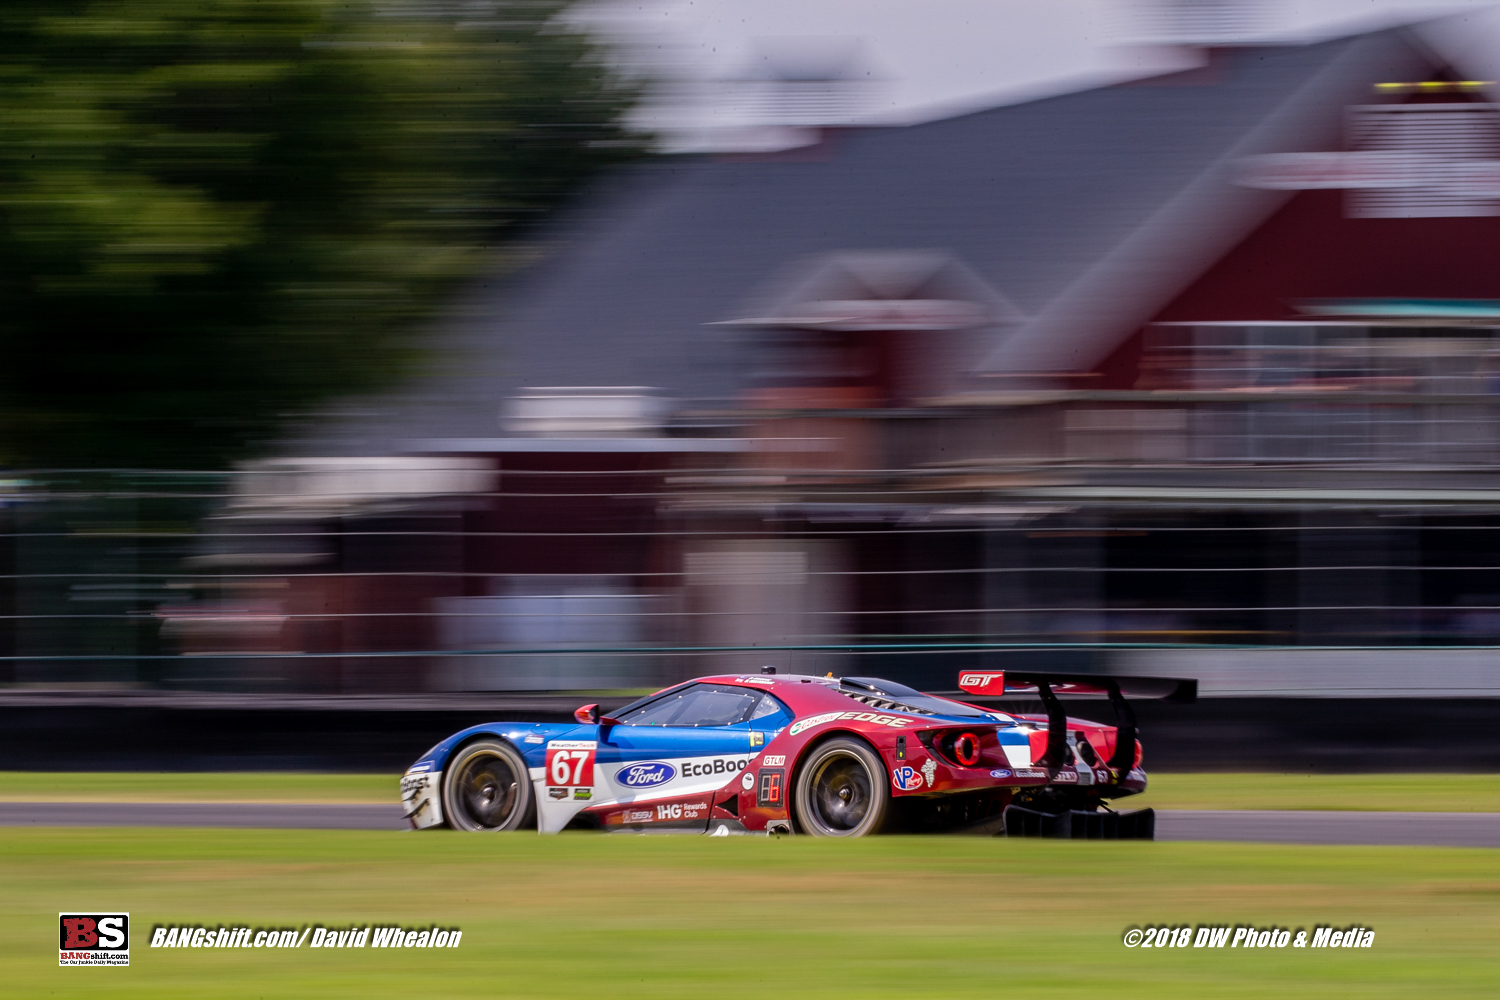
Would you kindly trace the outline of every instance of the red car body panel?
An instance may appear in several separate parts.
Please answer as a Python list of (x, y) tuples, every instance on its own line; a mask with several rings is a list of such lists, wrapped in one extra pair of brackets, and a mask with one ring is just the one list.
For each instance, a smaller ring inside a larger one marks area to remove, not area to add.
[[(768, 691), (792, 711), (793, 720), (754, 752), (747, 765), (728, 774), (717, 791), (631, 804), (602, 804), (583, 810), (605, 829), (699, 826), (718, 820), (738, 823), (749, 833), (792, 822), (790, 803), (798, 769), (811, 748), (836, 734), (860, 739), (873, 748), (883, 761), (889, 790), (895, 799), (920, 798), (934, 799), (980, 792), (988, 812), (996, 815), (1019, 794), (1051, 785), (1069, 789), (1093, 787), (1101, 799), (1134, 794), (1146, 788), (1146, 775), (1136, 766), (1121, 774), (1104, 765), (1114, 752), (1116, 728), (1069, 717), (1067, 730), (1093, 748), (1096, 766), (1077, 759), (1051, 774), (1031, 764), (1045, 754), (1047, 717), (1020, 716), (959, 702), (953, 703), (989, 714), (989, 718), (960, 721), (893, 708), (880, 711), (840, 691), (837, 679), (785, 675), (722, 675), (697, 678), (702, 683), (742, 685)], [(966, 765), (944, 750), (941, 734), (977, 736), (977, 759)], [(1007, 729), (1011, 738), (1029, 726), (1027, 759), (1022, 767), (1002, 749), (999, 733)]]

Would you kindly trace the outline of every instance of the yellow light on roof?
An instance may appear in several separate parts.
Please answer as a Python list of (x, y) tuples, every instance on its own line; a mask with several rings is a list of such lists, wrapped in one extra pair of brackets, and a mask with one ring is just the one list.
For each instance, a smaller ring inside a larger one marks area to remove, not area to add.
[(1375, 84), (1375, 90), (1383, 92), (1400, 92), (1423, 91), (1431, 92), (1476, 90), (1494, 85), (1496, 81), (1466, 80), (1464, 81), (1384, 82)]

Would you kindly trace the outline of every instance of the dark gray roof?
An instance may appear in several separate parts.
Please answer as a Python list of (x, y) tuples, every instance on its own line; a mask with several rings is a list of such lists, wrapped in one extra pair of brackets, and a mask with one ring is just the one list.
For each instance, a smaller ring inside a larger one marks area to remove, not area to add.
[[(666, 158), (608, 178), (554, 226), (545, 243), (546, 257), (523, 272), (474, 291), (440, 333), (433, 369), (390, 397), (359, 402), (357, 412), (315, 428), (300, 449), (322, 452), (392, 452), (404, 439), (496, 435), (503, 401), (522, 385), (652, 385), (677, 400), (730, 400), (744, 385), (751, 347), (745, 333), (709, 324), (742, 316), (771, 279), (799, 259), (843, 251), (923, 249), (945, 251), (992, 286), (1025, 317), (1044, 318), (1089, 289), (1089, 276), (1202, 179), (1256, 135), (1259, 149), (1337, 129), (1344, 105), (1369, 94), (1372, 81), (1421, 70), (1423, 58), (1401, 32), (1385, 32), (1315, 45), (1226, 50), (1204, 71), (1099, 89), (914, 126), (841, 131), (818, 148), (775, 157)], [(1034, 324), (995, 328), (992, 360), (1029, 343), (1055, 344), (1056, 330)], [(1227, 182), (1216, 180), (1199, 190), (1199, 209), (1233, 195)], [(1258, 219), (1272, 207), (1262, 191), (1249, 212)]]

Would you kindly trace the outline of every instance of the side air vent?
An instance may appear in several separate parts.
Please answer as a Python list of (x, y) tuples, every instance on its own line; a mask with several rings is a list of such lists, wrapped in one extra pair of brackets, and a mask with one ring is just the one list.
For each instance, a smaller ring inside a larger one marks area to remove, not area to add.
[(919, 715), (930, 715), (937, 714), (929, 710), (911, 706), (882, 696), (852, 693), (848, 691), (840, 691), (847, 697), (881, 711), (899, 711)]

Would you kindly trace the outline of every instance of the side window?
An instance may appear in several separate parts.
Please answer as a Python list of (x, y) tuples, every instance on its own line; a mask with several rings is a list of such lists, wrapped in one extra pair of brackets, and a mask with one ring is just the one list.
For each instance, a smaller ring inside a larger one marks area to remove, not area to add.
[(744, 721), (751, 713), (759, 700), (759, 693), (741, 688), (715, 685), (702, 685), (693, 705), (685, 714), (691, 720), (680, 724), (703, 726), (729, 726)]
[(770, 730), (782, 728), (791, 721), (792, 713), (779, 700), (767, 693), (763, 693), (758, 704), (749, 716), (753, 728)]
[(628, 712), (620, 718), (622, 724), (640, 726), (675, 726), (692, 727), (733, 725), (746, 720), (758, 707), (762, 697), (761, 692), (722, 685), (699, 684), (678, 691)]

